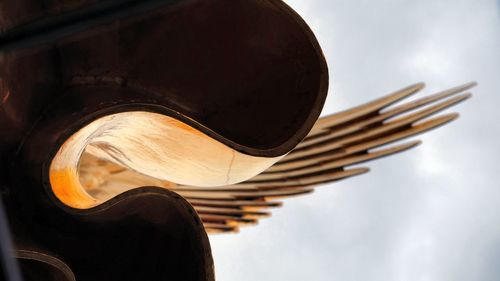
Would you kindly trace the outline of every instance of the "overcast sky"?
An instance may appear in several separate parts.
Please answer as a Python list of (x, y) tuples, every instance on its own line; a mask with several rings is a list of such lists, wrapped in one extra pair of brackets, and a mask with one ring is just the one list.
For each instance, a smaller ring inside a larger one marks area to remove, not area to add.
[(315, 193), (286, 201), (283, 208), (274, 210), (272, 217), (261, 221), (258, 226), (243, 228), (238, 235), (217, 235), (211, 237), (218, 281), (335, 280), (403, 281), (408, 280), (436, 281), (445, 280), (500, 280), (500, 159), (500, 61), (500, 0), (355, 1), (323, 0), (287, 0), (288, 4), (303, 16), (316, 34), (327, 58), (330, 70), (330, 92), (323, 114), (328, 114), (369, 100), (422, 80), (427, 84), (424, 94), (474, 80), (480, 85), (473, 89), (474, 98), (452, 109), (461, 112), (461, 118), (449, 125), (419, 137), (425, 143), (411, 151), (370, 163), (370, 173), (317, 189)]

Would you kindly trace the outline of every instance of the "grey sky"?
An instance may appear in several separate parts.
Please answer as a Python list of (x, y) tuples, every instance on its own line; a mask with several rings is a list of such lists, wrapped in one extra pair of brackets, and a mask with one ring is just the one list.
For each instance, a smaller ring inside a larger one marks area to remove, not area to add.
[(315, 32), (328, 60), (331, 80), (329, 97), (323, 113), (328, 114), (369, 100), (422, 80), (427, 84), (426, 93), (474, 80), (480, 84), (473, 91), (475, 97), (453, 109), (461, 112), (461, 118), (449, 125), (419, 137), (425, 142), (416, 149), (369, 164), (371, 172), (362, 176), (318, 188), (312, 195), (287, 200), (283, 208), (274, 210), (272, 218), (262, 220), (258, 226), (245, 228), (238, 235), (218, 235), (211, 237), (218, 281), (313, 280), (379, 280), (383, 281), (418, 280), (426, 281), (451, 280), (500, 280), (500, 160), (500, 124), (500, 0), (352, 1), (326, 0), (288, 0), (289, 4), (301, 14)]

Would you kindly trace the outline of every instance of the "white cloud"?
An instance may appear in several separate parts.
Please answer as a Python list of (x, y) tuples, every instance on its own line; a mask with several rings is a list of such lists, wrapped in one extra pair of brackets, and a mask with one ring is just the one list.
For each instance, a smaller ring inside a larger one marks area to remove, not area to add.
[(497, 176), (500, 172), (500, 126), (497, 122), (500, 118), (500, 2), (492, 0), (422, 1), (392, 1), (288, 0), (290, 4), (310, 23), (324, 49), (331, 71), (330, 95), (323, 113), (327, 114), (368, 100), (418, 81), (425, 81), (431, 91), (476, 79), (480, 85), (475, 90), (473, 99), (458, 107), (462, 118), (452, 124), (423, 136), (424, 144), (414, 150), (370, 164), (372, 170), (369, 174), (332, 185), (320, 187), (314, 194), (286, 201), (284, 207), (273, 211), (273, 217), (262, 221), (259, 226), (242, 229), (241, 234), (212, 236), (211, 240), (219, 281), (244, 280), (450, 280), (498, 280), (500, 256), (500, 193)]

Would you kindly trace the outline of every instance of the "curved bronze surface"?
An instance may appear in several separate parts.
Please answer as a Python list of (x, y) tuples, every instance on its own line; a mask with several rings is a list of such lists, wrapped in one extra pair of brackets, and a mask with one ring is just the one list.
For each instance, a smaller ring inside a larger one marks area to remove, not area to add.
[[(76, 104), (70, 112), (87, 109), (85, 93), (94, 91), (94, 87), (109, 87), (130, 92), (110, 101), (106, 94), (94, 97), (96, 103), (106, 107), (106, 103), (121, 104), (153, 104), (168, 108), (172, 114), (216, 139), (240, 151), (257, 156), (273, 157), (287, 153), (306, 135), (318, 117), (327, 93), (328, 75), (325, 61), (315, 37), (300, 17), (280, 0), (260, 1), (199, 1), (187, 1), (136, 17), (119, 20), (68, 36), (53, 43), (3, 54), (0, 73), (5, 91), (13, 92), (6, 105), (19, 114), (29, 112), (38, 116), (41, 109), (59, 99), (69, 99), (67, 94), (77, 88), (82, 94), (72, 98)], [(19, 99), (38, 102), (35, 108), (28, 109)], [(34, 118), (30, 120), (22, 119), (32, 125)], [(21, 116), (7, 116), (19, 120)], [(17, 83), (23, 78), (23, 86)]]
[[(93, 209), (82, 212), (68, 212), (55, 206), (49, 200), (45, 204), (28, 199), (27, 206), (17, 206), (18, 209), (32, 208), (37, 214), (16, 212), (13, 227), (19, 249), (23, 249), (26, 244), (35, 249), (48, 249), (71, 269), (77, 280), (214, 280), (213, 263), (209, 243), (201, 222), (191, 205), (180, 196), (172, 192), (153, 187), (143, 187), (123, 194)], [(67, 272), (61, 264), (51, 264), (51, 268), (58, 268), (57, 272), (39, 264), (22, 262), (31, 275), (44, 271), (49, 276)], [(57, 279), (38, 279), (42, 280), (59, 280)]]
[(64, 262), (50, 254), (41, 252), (37, 250), (17, 250), (15, 253), (15, 257), (19, 260), (20, 266), (24, 274), (23, 279), (36, 281), (37, 280), (73, 281), (76, 281), (74, 274), (70, 268)]
[[(192, 0), (174, 1), (161, 0), (129, 1), (62, 0), (58, 1), (13, 0), (0, 4), (0, 156), (6, 167), (0, 170), (0, 184), (18, 250), (28, 249), (53, 256), (71, 269), (77, 280), (213, 280), (213, 263), (207, 236), (199, 217), (190, 204), (173, 192), (153, 187), (145, 187), (129, 191), (91, 209), (77, 210), (62, 204), (51, 191), (48, 170), (51, 160), (63, 142), (85, 125), (101, 117), (120, 112), (139, 111), (159, 113), (181, 121), (239, 152), (258, 157), (275, 157), (285, 155), (305, 137), (318, 117), (327, 93), (328, 75), (326, 63), (314, 35), (301, 18), (280, 0), (252, 1), (245, 0), (217, 1)], [(23, 267), (53, 279), (61, 278), (59, 272), (49, 265), (32, 261), (23, 261)]]

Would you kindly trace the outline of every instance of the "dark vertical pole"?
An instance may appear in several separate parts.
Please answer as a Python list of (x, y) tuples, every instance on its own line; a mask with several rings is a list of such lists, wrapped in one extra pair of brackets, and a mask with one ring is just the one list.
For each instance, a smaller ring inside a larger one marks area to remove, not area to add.
[(21, 275), (17, 261), (12, 254), (12, 242), (9, 230), (6, 213), (5, 212), (1, 195), (0, 196), (0, 258), (3, 274), (5, 275), (4, 278), (9, 281), (22, 281)]

